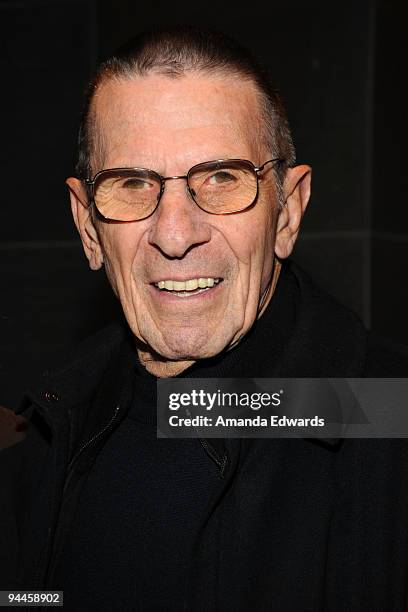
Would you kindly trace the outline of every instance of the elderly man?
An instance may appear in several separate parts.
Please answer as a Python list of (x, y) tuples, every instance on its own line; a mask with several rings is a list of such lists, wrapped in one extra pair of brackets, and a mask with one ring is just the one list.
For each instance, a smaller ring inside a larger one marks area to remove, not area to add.
[[(185, 27), (139, 36), (101, 66), (89, 89), (79, 141), (78, 176), (67, 179), (74, 219), (91, 269), (104, 268), (125, 315), (126, 325), (115, 324), (87, 342), (67, 366), (53, 374), (41, 390), (25, 397), (15, 429), (9, 428), (2, 459), (3, 548), (2, 588), (63, 589), (66, 610), (311, 611), (406, 610), (408, 485), (402, 473), (408, 466), (408, 444), (397, 440), (347, 440), (334, 444), (314, 440), (177, 440), (156, 438), (156, 382), (158, 377), (323, 377), (404, 376), (408, 360), (405, 349), (391, 349), (372, 340), (356, 317), (315, 287), (299, 268), (284, 261), (291, 254), (310, 195), (310, 167), (295, 164), (294, 150), (284, 109), (265, 72), (244, 49), (221, 35)], [(22, 442), (21, 414), (28, 420), (26, 435)]]

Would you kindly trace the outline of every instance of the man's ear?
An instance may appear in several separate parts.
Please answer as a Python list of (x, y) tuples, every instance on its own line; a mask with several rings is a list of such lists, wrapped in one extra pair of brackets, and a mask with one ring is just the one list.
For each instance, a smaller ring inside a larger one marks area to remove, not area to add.
[(286, 175), (283, 186), (284, 202), (278, 217), (275, 244), (275, 252), (278, 257), (282, 259), (287, 258), (292, 252), (299, 230), (301, 221), (310, 197), (311, 189), (311, 168), (305, 164), (288, 169)]
[(94, 224), (88, 203), (88, 198), (85, 188), (80, 180), (71, 176), (66, 181), (70, 194), (71, 207), (74, 221), (80, 235), (85, 253), (88, 260), (91, 270), (97, 270), (101, 268), (103, 264), (103, 255), (98, 234)]

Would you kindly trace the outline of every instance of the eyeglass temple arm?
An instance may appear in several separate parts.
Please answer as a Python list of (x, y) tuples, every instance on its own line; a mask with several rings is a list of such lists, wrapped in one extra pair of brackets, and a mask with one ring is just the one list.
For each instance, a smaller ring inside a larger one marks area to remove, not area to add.
[(285, 162), (285, 159), (281, 158), (274, 158), (270, 160), (268, 160), (261, 165), (262, 166), (256, 167), (254, 168), (256, 172), (261, 172), (268, 163), (280, 162), (281, 163)]

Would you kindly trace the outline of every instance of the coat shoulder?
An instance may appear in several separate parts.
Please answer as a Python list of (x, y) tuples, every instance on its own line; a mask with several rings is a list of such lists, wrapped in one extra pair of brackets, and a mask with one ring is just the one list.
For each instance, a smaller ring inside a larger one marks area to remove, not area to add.
[(57, 378), (65, 376), (77, 370), (89, 369), (94, 370), (100, 368), (111, 359), (113, 354), (118, 350), (124, 341), (129, 335), (129, 330), (123, 321), (119, 320), (114, 322), (98, 331), (92, 335), (87, 337), (59, 362), (44, 373), (44, 378)]
[(365, 368), (365, 377), (408, 377), (408, 347), (395, 341), (370, 333), (368, 337), (367, 356)]

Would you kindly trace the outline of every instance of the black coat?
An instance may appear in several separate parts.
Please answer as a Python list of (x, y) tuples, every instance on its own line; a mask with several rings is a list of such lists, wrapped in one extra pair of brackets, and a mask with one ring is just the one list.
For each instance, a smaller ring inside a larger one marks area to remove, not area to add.
[[(348, 439), (334, 443), (297, 439), (210, 439), (203, 444), (203, 452), (219, 467), (219, 482), (196, 537), (187, 584), (185, 610), (190, 611), (363, 612), (408, 611), (408, 441), (396, 439)], [(54, 556), (64, 542), (66, 517), (72, 514), (84, 477), (106, 439), (126, 413), (130, 393), (129, 364), (134, 356), (128, 333), (122, 325), (114, 325), (89, 340), (67, 366), (46, 379), (41, 390), (26, 396), (19, 412), (30, 421), (25, 440), (11, 428), (2, 438), (6, 449), (0, 454), (1, 502), (0, 588), (43, 588)], [(367, 334), (357, 317), (316, 288), (298, 268), (287, 266), (271, 305), (244, 342), (226, 355), (199, 365), (200, 377), (219, 375), (331, 377), (405, 377), (408, 370), (408, 351), (373, 339)], [(295, 318), (287, 319), (288, 299), (295, 310)], [(270, 342), (270, 333), (279, 349), (279, 360)], [(198, 375), (194, 367), (186, 375)]]

